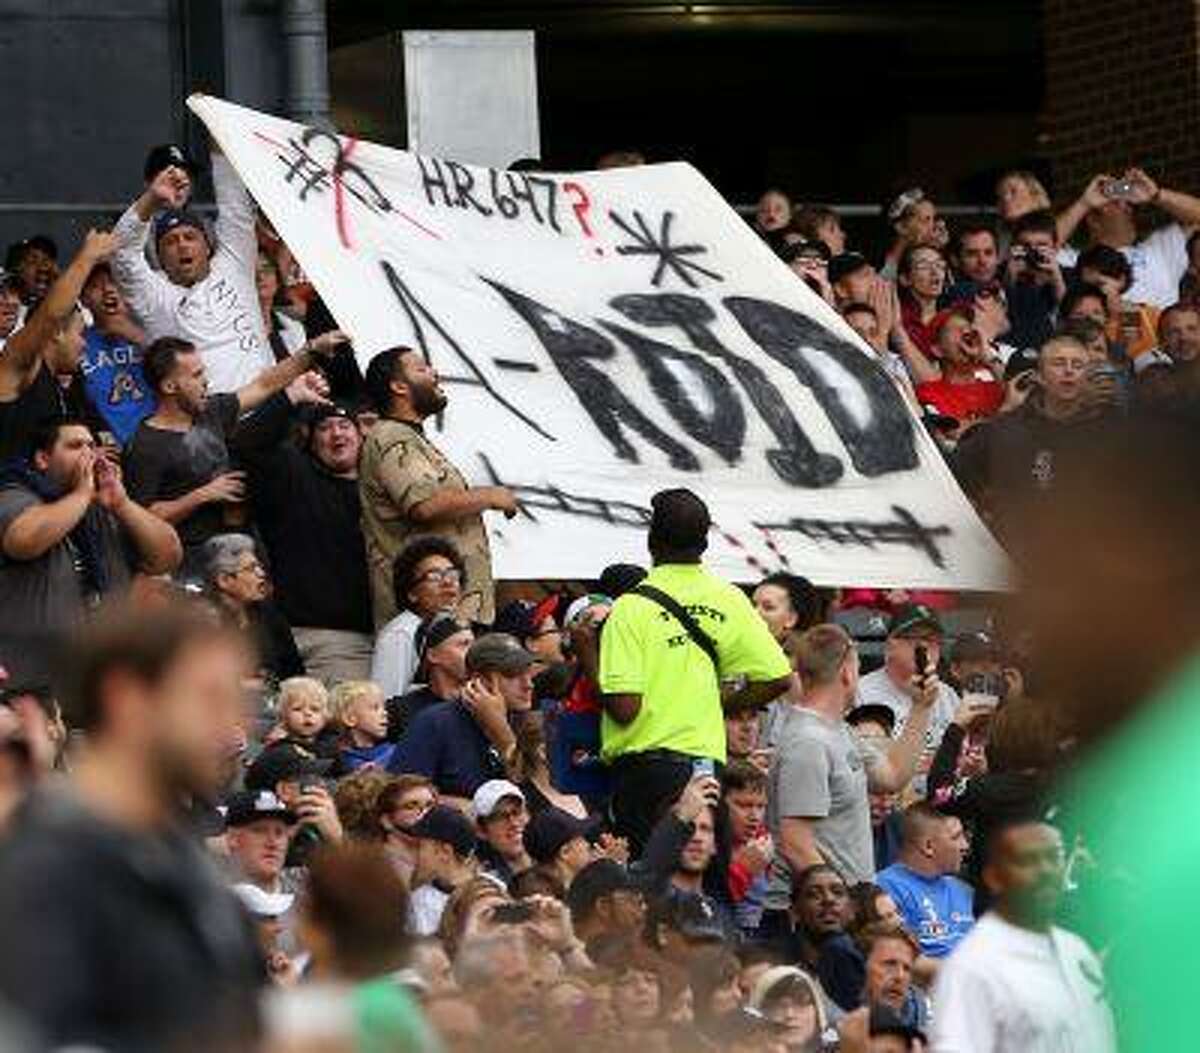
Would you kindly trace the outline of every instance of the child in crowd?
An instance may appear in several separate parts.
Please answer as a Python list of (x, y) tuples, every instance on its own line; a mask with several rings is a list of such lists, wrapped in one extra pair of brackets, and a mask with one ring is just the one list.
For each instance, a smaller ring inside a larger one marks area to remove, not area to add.
[(338, 747), (338, 733), (330, 724), (331, 713), (330, 698), (325, 687), (320, 681), (310, 677), (298, 676), (280, 682), (277, 705), (279, 722), (268, 737), (268, 742), (288, 740), (302, 746), (318, 756), (328, 758), (336, 756)]
[(368, 679), (339, 682), (333, 689), (331, 698), (337, 719), (342, 729), (338, 770), (342, 773), (350, 772), (369, 764), (386, 769), (396, 746), (387, 742), (387, 715), (383, 694), (378, 685)]

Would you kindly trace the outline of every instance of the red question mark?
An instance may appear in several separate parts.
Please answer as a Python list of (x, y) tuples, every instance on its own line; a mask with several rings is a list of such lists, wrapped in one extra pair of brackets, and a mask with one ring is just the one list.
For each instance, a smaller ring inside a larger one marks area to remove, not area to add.
[(585, 216), (590, 206), (590, 199), (584, 188), (579, 184), (573, 181), (563, 182), (563, 190), (568, 196), (573, 195), (575, 199), (572, 207), (585, 237), (591, 238), (593, 234)]

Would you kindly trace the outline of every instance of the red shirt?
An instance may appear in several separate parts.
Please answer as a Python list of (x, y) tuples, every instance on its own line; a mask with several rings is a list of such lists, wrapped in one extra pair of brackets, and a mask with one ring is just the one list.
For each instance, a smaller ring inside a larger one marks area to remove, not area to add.
[(921, 405), (932, 405), (940, 413), (964, 423), (981, 420), (994, 415), (1005, 400), (1005, 385), (998, 381), (971, 380), (965, 383), (954, 383), (944, 379), (916, 385), (916, 395)]

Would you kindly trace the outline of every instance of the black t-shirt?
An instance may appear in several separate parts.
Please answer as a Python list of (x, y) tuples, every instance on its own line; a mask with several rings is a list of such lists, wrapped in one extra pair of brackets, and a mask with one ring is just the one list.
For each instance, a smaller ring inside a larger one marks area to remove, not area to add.
[[(124, 458), (125, 480), (129, 495), (141, 505), (148, 506), (154, 502), (176, 500), (230, 469), (231, 463), (227, 442), (238, 422), (240, 407), (236, 394), (220, 394), (209, 397), (205, 408), (186, 433), (154, 427), (148, 420), (142, 422), (126, 450)], [(185, 547), (194, 548), (226, 529), (223, 503), (213, 502), (201, 507), (175, 527)]]
[(27, 456), (34, 430), (45, 421), (63, 419), (69, 412), (65, 395), (50, 369), (43, 364), (39, 368), (31, 385), (11, 401), (0, 401), (0, 463)]

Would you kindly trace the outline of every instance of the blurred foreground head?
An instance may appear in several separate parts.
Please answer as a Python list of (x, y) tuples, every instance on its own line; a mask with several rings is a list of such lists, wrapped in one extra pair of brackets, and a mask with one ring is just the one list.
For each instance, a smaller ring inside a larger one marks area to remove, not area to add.
[(1106, 736), (1143, 704), (1200, 646), (1200, 415), (1190, 413), (1115, 422), (1068, 474), (1056, 480), (1054, 505), (1021, 516), (1022, 586), (1015, 603), (1018, 621), (1034, 630), (1038, 659), (1038, 695), (1061, 701), (1084, 743)]

